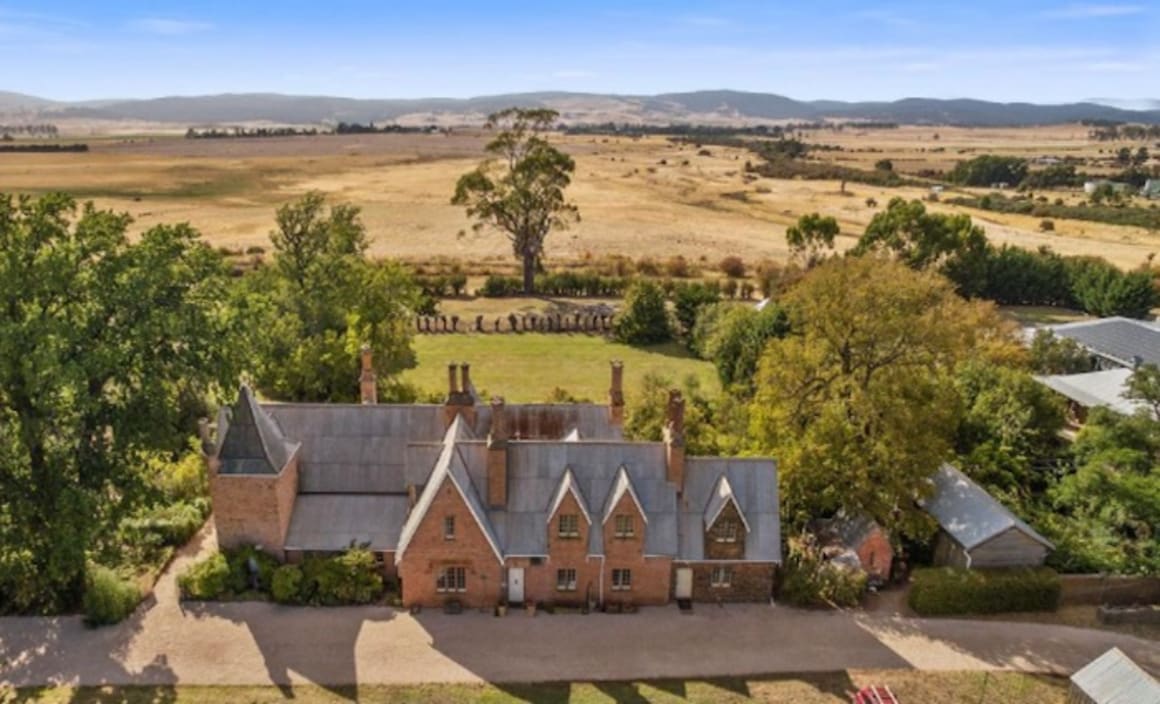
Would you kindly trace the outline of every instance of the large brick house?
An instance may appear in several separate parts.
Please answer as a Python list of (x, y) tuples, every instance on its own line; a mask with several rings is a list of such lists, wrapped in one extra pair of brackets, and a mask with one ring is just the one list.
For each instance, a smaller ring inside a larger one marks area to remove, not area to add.
[(234, 406), (220, 410), (215, 437), (205, 436), (216, 527), (221, 545), (257, 544), (290, 562), (359, 545), (374, 551), (387, 578), (399, 580), (404, 604), (436, 606), (452, 599), (472, 608), (524, 602), (567, 604), (662, 604), (674, 598), (710, 601), (766, 600), (771, 594), (776, 567), (781, 560), (776, 467), (772, 460), (686, 457), (683, 434), (684, 401), (676, 391), (670, 397), (663, 443), (626, 441), (620, 432), (624, 415), (621, 364), (613, 362), (609, 404), (506, 404), (499, 397), (481, 405), (471, 383), (468, 365), (448, 367), (448, 396), (444, 405), (377, 405), (370, 353), (363, 353), (362, 404), (260, 403), (244, 385)]

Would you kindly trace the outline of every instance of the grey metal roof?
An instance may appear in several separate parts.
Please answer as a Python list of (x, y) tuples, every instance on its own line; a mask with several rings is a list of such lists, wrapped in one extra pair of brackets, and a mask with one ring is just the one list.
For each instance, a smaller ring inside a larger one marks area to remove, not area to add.
[(226, 474), (277, 474), (282, 470), (298, 448), (297, 444), (289, 440), (272, 418), (262, 410), (248, 386), (241, 385), (238, 400), (228, 413), (222, 414), (219, 429), (222, 438), (218, 454), (221, 464), (220, 472)]
[(750, 526), (746, 536), (745, 561), (781, 562), (781, 546), (776, 463), (771, 459), (714, 458), (695, 457), (686, 459), (685, 493), (680, 512), (680, 548), (677, 560), (697, 561), (704, 559), (704, 515), (711, 498), (720, 486), (722, 477), (727, 477), (729, 488)]
[(1134, 371), (1125, 367), (1107, 370), (1076, 374), (1062, 375), (1036, 376), (1036, 380), (1060, 394), (1086, 408), (1105, 407), (1126, 415), (1131, 415), (1140, 409), (1149, 410), (1149, 406), (1143, 402), (1126, 398), (1124, 394), (1127, 388), (1127, 383)]
[(734, 493), (730, 482), (726, 474), (722, 474), (709, 498), (704, 511), (704, 523), (706, 528), (711, 527), (727, 504), (733, 503), (747, 531), (749, 530), (749, 525), (741, 506)]
[[(547, 555), (548, 510), (558, 490), (565, 471), (570, 468), (574, 475), (577, 489), (587, 500), (589, 509), (604, 507), (613, 491), (619, 470), (623, 467), (648, 519), (645, 535), (644, 553), (651, 555), (675, 555), (677, 551), (676, 518), (677, 512), (676, 489), (665, 477), (664, 447), (661, 443), (583, 441), (512, 441), (508, 447), (508, 502), (505, 509), (492, 510), (488, 513), (508, 555)], [(589, 554), (603, 554), (603, 530), (589, 530)]]
[(1112, 317), (1089, 321), (1084, 321), (1048, 326), (1056, 335), (1072, 339), (1095, 354), (1128, 368), (1134, 367), (1137, 357), (1141, 362), (1160, 365), (1160, 328), (1147, 322), (1121, 317)]
[(1077, 688), (1097, 704), (1160, 704), (1160, 684), (1152, 677), (1117, 648), (1113, 647), (1078, 671), (1070, 677), (1073, 688)]
[(465, 420), (458, 414), (446, 431), (443, 449), (417, 502), (404, 524), (399, 538), (396, 556), (396, 562), (401, 560), (419, 525), (430, 509), (435, 497), (445, 481), (450, 481), (457, 489), (491, 547), (497, 559), (502, 562), (503, 556), (499, 541), (478, 494), (456, 439), (464, 437)]
[[(410, 479), (408, 468), (408, 447), (411, 442), (440, 442), (444, 433), (443, 408), (435, 405), (275, 404), (267, 404), (262, 407), (285, 429), (287, 435), (302, 443), (299, 468), (299, 491), (305, 493), (403, 493)], [(426, 477), (434, 463), (432, 458), (421, 465), (421, 475)]]
[(1010, 529), (1016, 529), (1049, 549), (1054, 549), (1053, 545), (956, 468), (945, 463), (932, 475), (933, 493), (919, 503), (936, 520), (943, 529), (968, 551)]
[[(620, 428), (611, 423), (608, 405), (575, 403), (577, 404), (518, 404), (506, 405), (507, 423), (510, 435), (513, 439), (538, 440), (558, 440), (564, 438), (572, 431), (576, 431), (581, 438), (591, 440), (621, 440), (622, 436)], [(489, 405), (476, 406), (475, 430), (478, 437), (485, 437), (490, 426), (491, 410)]]
[(392, 551), (396, 548), (408, 508), (407, 496), (364, 494), (300, 494), (296, 499), (285, 543), (287, 549), (331, 551), (343, 550), (353, 544), (368, 544), (369, 549), (376, 551)]

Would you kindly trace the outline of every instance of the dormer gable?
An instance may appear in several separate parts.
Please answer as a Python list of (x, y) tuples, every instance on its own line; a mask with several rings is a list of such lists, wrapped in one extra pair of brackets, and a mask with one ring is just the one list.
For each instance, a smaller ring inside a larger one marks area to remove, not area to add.
[(737, 560), (745, 558), (747, 539), (750, 532), (750, 525), (736, 494), (727, 476), (722, 474), (710, 495), (703, 513), (704, 533), (704, 556), (709, 559)]
[(622, 465), (618, 470), (611, 487), (606, 501), (602, 523), (607, 523), (616, 511), (617, 507), (626, 497), (630, 499), (644, 523), (648, 524), (648, 517), (626, 467)]
[(568, 496), (573, 497), (581, 515), (588, 525), (591, 526), (592, 520), (585, 497), (581, 491), (571, 467), (567, 467), (561, 477), (548, 509), (547, 518), (549, 525), (555, 520), (556, 516)]
[[(746, 532), (751, 530), (748, 522), (730, 482), (726, 475), (722, 475), (718, 481), (713, 492), (710, 496), (704, 511), (704, 526), (707, 531), (711, 531), (723, 514), (734, 515), (739, 519)], [(726, 509), (731, 507), (733, 511), (728, 513)]]

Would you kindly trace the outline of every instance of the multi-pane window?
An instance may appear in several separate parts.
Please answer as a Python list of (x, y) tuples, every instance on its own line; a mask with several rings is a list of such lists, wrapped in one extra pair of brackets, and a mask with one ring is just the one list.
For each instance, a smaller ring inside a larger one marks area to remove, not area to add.
[(577, 577), (576, 570), (571, 568), (557, 570), (557, 591), (575, 591), (577, 588)]
[(575, 538), (579, 537), (579, 517), (575, 514), (560, 514), (558, 521), (558, 536), (562, 538)]
[(713, 567), (711, 574), (710, 585), (714, 588), (726, 588), (731, 586), (732, 572), (731, 568), (727, 567)]
[(719, 521), (715, 534), (715, 538), (716, 542), (727, 543), (732, 543), (737, 541), (738, 533), (738, 525), (737, 521), (728, 519)]
[(454, 516), (445, 516), (443, 523), (443, 534), (444, 540), (455, 540), (455, 530), (456, 528)]
[(615, 516), (615, 537), (620, 538), (629, 538), (635, 536), (635, 530), (633, 516), (626, 514), (619, 514)]
[(617, 591), (626, 591), (631, 589), (632, 583), (631, 569), (612, 569), (612, 590)]
[(462, 592), (466, 591), (466, 576), (464, 567), (445, 567), (440, 570), (437, 578), (436, 589), (437, 592)]

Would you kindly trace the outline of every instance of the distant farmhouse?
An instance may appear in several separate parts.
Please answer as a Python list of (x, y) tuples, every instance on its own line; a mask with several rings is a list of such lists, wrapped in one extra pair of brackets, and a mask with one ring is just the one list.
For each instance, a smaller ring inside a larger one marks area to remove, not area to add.
[(614, 604), (661, 604), (675, 598), (708, 601), (764, 601), (771, 597), (776, 566), (781, 562), (776, 464), (771, 460), (685, 456), (684, 402), (678, 392), (669, 396), (664, 442), (629, 442), (622, 437), (624, 406), (621, 364), (613, 363), (609, 404), (507, 404), (500, 398), (480, 404), (466, 365), (448, 367), (448, 394), (444, 404), (376, 404), (374, 372), (368, 352), (363, 354), (362, 404), (261, 403), (243, 386), (235, 406), (220, 411), (214, 439), (205, 434), (216, 528), (223, 547), (253, 543), (291, 562), (360, 545), (374, 552), (386, 578), (399, 580), (404, 606), (438, 606), (452, 600), (466, 607), (492, 607), (499, 603)]

